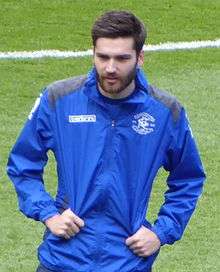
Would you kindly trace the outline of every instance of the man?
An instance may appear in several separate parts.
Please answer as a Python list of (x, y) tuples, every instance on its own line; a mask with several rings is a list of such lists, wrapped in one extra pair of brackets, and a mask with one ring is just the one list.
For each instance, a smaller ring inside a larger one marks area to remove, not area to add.
[[(27, 216), (44, 223), (47, 228), (43, 241), (38, 250), (40, 265), (37, 271), (82, 272), (96, 271), (101, 272), (149, 272), (161, 246), (165, 244), (171, 244), (180, 239), (194, 209), (198, 198), (201, 193), (205, 175), (184, 109), (175, 98), (149, 85), (140, 67), (144, 60), (143, 47), (147, 33), (142, 23), (132, 13), (121, 11), (113, 11), (106, 13), (96, 21), (92, 29), (92, 36), (94, 48), (94, 67), (87, 75), (56, 82), (48, 86), (37, 101), (21, 134), (10, 155), (8, 165), (8, 173), (14, 184), (17, 192), (20, 210)], [(160, 210), (153, 227), (145, 218), (153, 181), (160, 167), (164, 167), (169, 173), (167, 181), (168, 189), (165, 193), (165, 201)], [(58, 184), (56, 201), (45, 191), (43, 180), (43, 169), (47, 161), (47, 152), (50, 148), (53, 152), (57, 162)]]

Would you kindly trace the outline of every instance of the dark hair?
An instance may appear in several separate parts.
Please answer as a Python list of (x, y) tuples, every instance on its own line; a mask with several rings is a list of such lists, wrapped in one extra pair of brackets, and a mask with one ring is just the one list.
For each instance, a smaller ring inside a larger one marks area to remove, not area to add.
[(141, 51), (145, 41), (147, 35), (146, 30), (144, 25), (135, 15), (130, 12), (126, 11), (110, 11), (105, 13), (99, 18), (95, 22), (91, 30), (93, 45), (95, 47), (98, 38), (107, 38), (130, 37), (134, 37), (134, 48), (138, 54)]

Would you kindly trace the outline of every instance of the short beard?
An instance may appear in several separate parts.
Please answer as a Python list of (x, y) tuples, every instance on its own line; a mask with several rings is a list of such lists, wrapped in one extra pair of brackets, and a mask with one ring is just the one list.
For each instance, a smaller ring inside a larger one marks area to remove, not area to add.
[[(137, 64), (135, 64), (134, 68), (130, 71), (126, 78), (120, 79), (122, 78), (119, 78), (120, 82), (121, 82), (120, 87), (116, 88), (106, 88), (104, 81), (104, 79), (97, 73), (97, 78), (99, 85), (103, 91), (104, 90), (107, 93), (112, 94), (116, 94), (120, 93), (128, 87), (135, 78), (136, 74)], [(97, 71), (97, 69), (95, 70)]]

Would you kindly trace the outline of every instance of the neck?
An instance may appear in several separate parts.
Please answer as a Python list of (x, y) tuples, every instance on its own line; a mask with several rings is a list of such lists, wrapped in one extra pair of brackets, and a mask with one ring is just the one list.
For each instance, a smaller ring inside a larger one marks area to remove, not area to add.
[(113, 99), (119, 99), (128, 97), (134, 90), (135, 88), (135, 84), (134, 79), (126, 88), (118, 93), (111, 93), (107, 92), (101, 88), (101, 87), (98, 83), (98, 87), (101, 94), (106, 97)]

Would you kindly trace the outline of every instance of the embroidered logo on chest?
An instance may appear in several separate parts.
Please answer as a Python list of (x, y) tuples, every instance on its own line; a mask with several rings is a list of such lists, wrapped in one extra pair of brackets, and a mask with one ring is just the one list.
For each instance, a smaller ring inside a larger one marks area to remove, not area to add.
[(96, 115), (92, 114), (93, 115), (69, 115), (69, 123), (81, 123), (96, 122)]
[(155, 125), (155, 118), (148, 114), (149, 113), (143, 112), (138, 114), (137, 113), (134, 117), (134, 120), (132, 122), (132, 129), (139, 134), (144, 135), (148, 134), (154, 131)]

